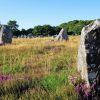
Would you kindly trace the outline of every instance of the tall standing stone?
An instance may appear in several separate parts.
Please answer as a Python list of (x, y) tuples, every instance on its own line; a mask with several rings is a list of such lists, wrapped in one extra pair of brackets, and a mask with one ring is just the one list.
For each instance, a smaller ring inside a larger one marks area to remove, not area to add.
[(90, 24), (86, 26), (82, 29), (80, 43), (78, 51), (78, 70), (81, 74), (82, 79), (83, 79), (87, 82), (88, 86), (90, 86), (95, 82), (97, 83), (97, 87), (99, 87), (100, 83), (100, 76), (99, 78), (100, 70), (100, 20), (96, 20)]
[(12, 33), (10, 29), (7, 25), (0, 25), (0, 44), (11, 43), (12, 43)]
[(68, 36), (66, 30), (62, 29), (61, 30), (57, 36), (56, 39), (59, 40), (68, 40)]

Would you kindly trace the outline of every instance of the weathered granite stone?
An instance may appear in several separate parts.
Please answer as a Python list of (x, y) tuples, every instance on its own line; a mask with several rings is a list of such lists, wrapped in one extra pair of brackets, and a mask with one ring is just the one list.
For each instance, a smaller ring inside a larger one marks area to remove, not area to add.
[(66, 30), (62, 29), (61, 30), (57, 36), (56, 39), (59, 40), (68, 40), (68, 36)]
[(89, 87), (93, 82), (97, 82), (98, 85), (100, 85), (100, 76), (99, 78), (100, 70), (99, 72), (100, 68), (100, 20), (96, 20), (90, 24), (86, 26), (82, 29), (80, 43), (78, 51), (78, 70), (81, 74), (82, 79), (84, 79), (87, 83)]
[(10, 29), (7, 25), (0, 25), (0, 44), (11, 43), (12, 43), (12, 33)]

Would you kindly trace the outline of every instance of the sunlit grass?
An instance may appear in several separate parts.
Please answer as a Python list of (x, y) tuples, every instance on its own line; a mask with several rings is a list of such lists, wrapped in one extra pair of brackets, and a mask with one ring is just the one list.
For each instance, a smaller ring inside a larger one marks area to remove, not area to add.
[(79, 43), (79, 36), (71, 36), (68, 41), (57, 41), (52, 38), (53, 37), (47, 38), (37, 38), (27, 39), (23, 38), (13, 39), (13, 44), (9, 45), (0, 46), (0, 74), (3, 75), (12, 75), (11, 79), (6, 79), (5, 81), (1, 80), (0, 89), (0, 98), (3, 100), (13, 100), (19, 99), (20, 100), (55, 100), (77, 100), (77, 95), (76, 95), (72, 85), (71, 84), (68, 79), (69, 75), (76, 73), (77, 74), (76, 68), (77, 54), (77, 50)]

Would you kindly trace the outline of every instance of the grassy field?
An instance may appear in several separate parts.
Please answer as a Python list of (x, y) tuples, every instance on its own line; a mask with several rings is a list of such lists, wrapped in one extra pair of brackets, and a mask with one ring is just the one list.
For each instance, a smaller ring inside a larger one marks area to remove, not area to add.
[(77, 100), (77, 96), (74, 90), (74, 88), (68, 78), (71, 75), (77, 75), (76, 65), (77, 57), (77, 52), (79, 41), (79, 36), (72, 36), (74, 37), (69, 37), (69, 41), (54, 41), (53, 38), (43, 38), (23, 39), (13, 39), (13, 44), (9, 45), (0, 46), (0, 100)]

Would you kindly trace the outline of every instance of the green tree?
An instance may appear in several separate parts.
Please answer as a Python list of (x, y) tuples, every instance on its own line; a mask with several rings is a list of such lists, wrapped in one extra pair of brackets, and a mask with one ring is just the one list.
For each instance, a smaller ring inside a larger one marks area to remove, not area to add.
[(21, 35), (27, 35), (27, 31), (24, 29), (21, 30)]
[(13, 20), (11, 20), (6, 24), (9, 26), (13, 33), (13, 36), (19, 36), (21, 34), (20, 31), (19, 29), (18, 31), (19, 24), (18, 26), (17, 21)]
[(42, 26), (38, 25), (39, 26), (35, 26), (32, 32), (34, 35), (41, 35), (43, 30)]
[(41, 35), (45, 36), (49, 35), (50, 36), (58, 34), (61, 29), (61, 28), (57, 26), (57, 27), (52, 26), (48, 25), (42, 25), (44, 26), (37, 25), (39, 26), (35, 26), (32, 32), (34, 35)]
[(17, 30), (19, 26), (17, 23), (17, 21), (13, 20), (11, 20), (7, 23), (8, 25), (12, 30), (13, 31)]
[(43, 25), (42, 28), (42, 34), (46, 36), (46, 35), (50, 35), (52, 32), (52, 26), (48, 25)]
[(81, 33), (82, 28), (92, 22), (92, 20), (72, 20), (74, 21), (70, 21), (67, 23), (63, 23), (59, 26), (62, 28), (66, 29), (69, 33), (72, 32), (79, 34)]
[(28, 34), (32, 33), (33, 29), (32, 28), (28, 28), (30, 29), (27, 29), (27, 34)]

